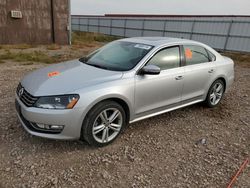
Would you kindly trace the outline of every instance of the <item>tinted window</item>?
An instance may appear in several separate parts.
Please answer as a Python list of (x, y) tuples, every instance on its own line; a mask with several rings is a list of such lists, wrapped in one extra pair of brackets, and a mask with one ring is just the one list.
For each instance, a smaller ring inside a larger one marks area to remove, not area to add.
[(118, 71), (126, 71), (131, 69), (136, 66), (139, 62), (153, 47), (153, 46), (142, 44), (130, 42), (122, 41), (116, 41), (108, 44), (86, 57), (85, 58), (81, 58), (80, 61), (89, 65), (104, 69)]
[(167, 48), (162, 50), (153, 56), (153, 58), (147, 63), (150, 64), (156, 65), (161, 68), (161, 70), (169, 69), (177, 67), (179, 67), (180, 63), (180, 58), (179, 47), (170, 47), (172, 48)]
[(185, 48), (184, 49), (186, 60), (186, 65), (190, 65), (202, 63), (208, 62), (210, 61), (206, 50), (202, 47), (193, 45), (187, 45), (183, 47)]

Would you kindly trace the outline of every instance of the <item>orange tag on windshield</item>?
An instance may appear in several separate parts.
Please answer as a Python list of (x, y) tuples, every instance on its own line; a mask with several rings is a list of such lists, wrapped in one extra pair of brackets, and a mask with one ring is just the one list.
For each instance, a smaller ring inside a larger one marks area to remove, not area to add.
[(187, 59), (192, 59), (192, 51), (188, 48), (186, 49), (185, 50), (185, 54)]
[(60, 74), (58, 71), (56, 71), (48, 73), (48, 77), (52, 77), (57, 76)]

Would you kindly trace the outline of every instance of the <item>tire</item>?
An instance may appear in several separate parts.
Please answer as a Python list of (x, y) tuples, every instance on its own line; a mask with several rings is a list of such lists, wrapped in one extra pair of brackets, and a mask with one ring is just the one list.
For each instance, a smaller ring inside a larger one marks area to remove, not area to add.
[(208, 107), (212, 108), (218, 105), (220, 102), (224, 94), (225, 89), (225, 85), (223, 81), (221, 79), (217, 79), (219, 80), (214, 81), (212, 85), (210, 87), (206, 98), (205, 103)]
[(94, 106), (89, 112), (86, 117), (83, 123), (82, 130), (82, 136), (84, 140), (88, 142), (91, 146), (101, 147), (107, 145), (111, 143), (117, 138), (124, 128), (126, 123), (126, 115), (124, 110), (121, 105), (113, 101), (103, 101)]

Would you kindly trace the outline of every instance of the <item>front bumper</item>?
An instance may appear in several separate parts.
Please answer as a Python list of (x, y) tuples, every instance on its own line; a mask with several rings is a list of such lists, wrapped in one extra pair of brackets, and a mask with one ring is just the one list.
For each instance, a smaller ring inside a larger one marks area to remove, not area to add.
[[(83, 111), (78, 108), (68, 109), (63, 110), (45, 109), (25, 106), (20, 100), (18, 96), (16, 94), (16, 105), (17, 115), (22, 125), (27, 132), (33, 135), (45, 138), (53, 139), (66, 140), (72, 140), (79, 139), (81, 134), (81, 130), (83, 119), (84, 114)], [(38, 130), (31, 126), (30, 122), (35, 123), (37, 123), (51, 125), (63, 125), (64, 129), (59, 133), (48, 133), (42, 132)]]

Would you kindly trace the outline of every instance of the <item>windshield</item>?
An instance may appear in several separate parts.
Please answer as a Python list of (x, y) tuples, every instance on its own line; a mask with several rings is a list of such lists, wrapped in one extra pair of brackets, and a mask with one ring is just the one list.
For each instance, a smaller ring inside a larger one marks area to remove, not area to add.
[(126, 71), (130, 70), (137, 65), (142, 58), (154, 47), (150, 45), (141, 44), (123, 41), (116, 41), (108, 44), (96, 51), (84, 58), (81, 58), (80, 61), (89, 65), (104, 69), (116, 71)]

